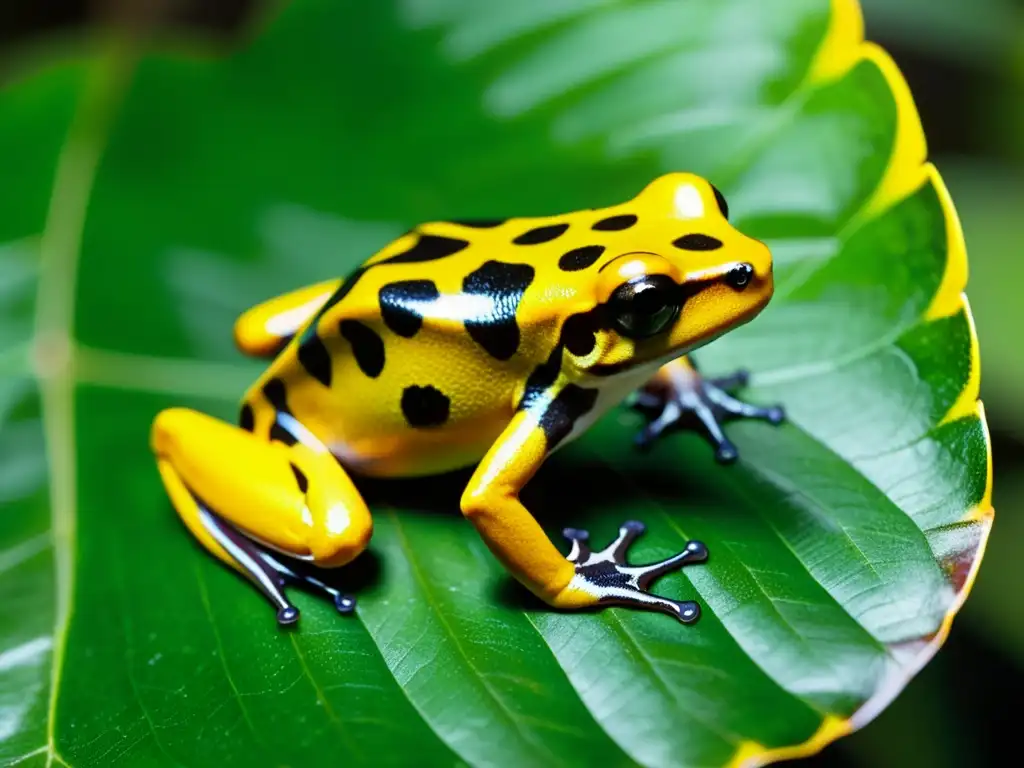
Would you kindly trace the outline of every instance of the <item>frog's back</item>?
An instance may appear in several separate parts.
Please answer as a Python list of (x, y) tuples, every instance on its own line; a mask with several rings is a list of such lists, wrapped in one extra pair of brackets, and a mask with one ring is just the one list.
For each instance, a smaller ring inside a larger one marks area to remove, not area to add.
[(612, 242), (626, 247), (637, 217), (620, 206), (555, 216), (479, 222), (436, 222), (424, 224), (388, 245), (356, 270), (299, 335), (291, 341), (245, 397), (255, 431), (269, 434), (277, 409), (289, 412), (322, 439), (350, 469), (380, 476), (431, 474), (477, 462), (512, 418), (531, 374), (546, 363), (557, 345), (562, 318), (570, 316), (577, 289), (593, 277), (586, 274)]

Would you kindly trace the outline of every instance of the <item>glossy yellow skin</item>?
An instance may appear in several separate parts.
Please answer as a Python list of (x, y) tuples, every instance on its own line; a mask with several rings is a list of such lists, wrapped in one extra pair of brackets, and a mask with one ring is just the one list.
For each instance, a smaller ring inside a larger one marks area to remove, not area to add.
[[(669, 383), (696, 376), (684, 355), (752, 318), (768, 303), (773, 291), (771, 256), (766, 246), (730, 226), (710, 183), (691, 174), (670, 174), (655, 180), (634, 199), (614, 207), (540, 218), (517, 218), (488, 228), (440, 221), (421, 225), (372, 256), (338, 297), (339, 279), (280, 296), (245, 312), (235, 327), (236, 342), (246, 353), (275, 357), (244, 397), (242, 429), (183, 408), (161, 412), (154, 423), (152, 443), (167, 490), (186, 525), (210, 551), (237, 569), (237, 560), (210, 531), (196, 498), (258, 542), (325, 567), (344, 565), (366, 548), (372, 526), (371, 516), (345, 470), (376, 477), (423, 475), (477, 464), (461, 502), (463, 512), (501, 562), (529, 589), (555, 607), (574, 608), (598, 603), (599, 594), (574, 578), (577, 568), (558, 551), (519, 500), (518, 494), (551, 452), (583, 432), (595, 419), (653, 377)], [(625, 282), (662, 274), (689, 293), (680, 316), (662, 333), (636, 341), (593, 319)], [(410, 280), (417, 295), (437, 289), (430, 301), (412, 302), (419, 320), (383, 318), (382, 295)], [(503, 300), (504, 327), (483, 343), (467, 331), (467, 322), (494, 316)], [(750, 283), (739, 291), (723, 279), (741, 263), (753, 267)], [(714, 250), (694, 250), (672, 244), (688, 234), (719, 241)], [(280, 439), (282, 407), (305, 438)], [(492, 301), (488, 288), (519, 288)], [(578, 258), (567, 269), (562, 258), (579, 248)]]

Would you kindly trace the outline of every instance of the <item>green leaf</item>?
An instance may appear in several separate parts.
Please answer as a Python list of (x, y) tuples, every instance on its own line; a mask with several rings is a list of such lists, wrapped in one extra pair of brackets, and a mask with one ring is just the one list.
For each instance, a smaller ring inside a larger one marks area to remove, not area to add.
[[(58, 64), (0, 94), (0, 148), (9, 183), (0, 186), (1, 465), (0, 762), (25, 765), (550, 764), (736, 765), (807, 755), (876, 715), (940, 646), (974, 578), (991, 525), (989, 459), (971, 318), (961, 298), (967, 262), (951, 202), (925, 155), (917, 117), (900, 75), (882, 51), (862, 44), (859, 11), (847, 0), (668, 2), (410, 0), (359, 4), (307, 0), (290, 4), (248, 47), (216, 62), (97, 43), (97, 55)], [(456, 510), (464, 476), (365, 486), (377, 523), (372, 549), (348, 570), (360, 607), (347, 619), (314, 597), (299, 597), (303, 618), (298, 632), (280, 632), (261, 597), (192, 541), (165, 498), (148, 446), (149, 425), (159, 409), (182, 404), (233, 420), (242, 390), (259, 369), (230, 348), (231, 321), (253, 301), (348, 270), (404, 228), (422, 220), (550, 213), (623, 201), (662, 172), (683, 169), (707, 175), (729, 196), (739, 228), (770, 243), (776, 258), (777, 296), (762, 317), (700, 352), (706, 371), (753, 370), (752, 400), (785, 403), (792, 417), (786, 425), (730, 424), (743, 461), (723, 469), (696, 435), (672, 436), (643, 457), (630, 448), (638, 417), (614, 412), (544, 467), (523, 498), (554, 537), (565, 523), (588, 527), (600, 541), (628, 517), (646, 520), (650, 532), (635, 546), (638, 561), (669, 555), (691, 536), (709, 543), (710, 562), (663, 578), (659, 592), (701, 600), (705, 615), (693, 628), (634, 610), (558, 613), (523, 596)]]

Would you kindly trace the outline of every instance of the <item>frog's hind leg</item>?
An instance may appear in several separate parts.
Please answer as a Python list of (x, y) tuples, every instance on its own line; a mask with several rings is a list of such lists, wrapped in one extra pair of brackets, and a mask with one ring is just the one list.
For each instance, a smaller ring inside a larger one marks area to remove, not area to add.
[(319, 568), (336, 568), (349, 562), (365, 549), (373, 528), (368, 509), (349, 478), (333, 456), (298, 424), (276, 424), (272, 441), (187, 408), (162, 411), (153, 424), (152, 441), (163, 483), (180, 517), (204, 548), (246, 577), (275, 607), (280, 624), (295, 623), (299, 612), (282, 591), (287, 583), (295, 583), (327, 594), (340, 612), (351, 612), (355, 602), (320, 577)]
[(642, 448), (648, 447), (671, 428), (679, 427), (688, 419), (703, 433), (715, 450), (716, 459), (722, 463), (730, 463), (738, 459), (738, 450), (725, 435), (722, 424), (726, 419), (749, 418), (764, 420), (774, 424), (780, 424), (786, 417), (781, 406), (761, 407), (741, 401), (728, 392), (746, 386), (749, 375), (743, 370), (722, 378), (706, 379), (699, 373), (692, 358), (684, 357), (663, 365), (642, 390), (636, 393), (632, 401), (633, 406), (652, 415), (649, 423), (637, 436), (637, 445)]

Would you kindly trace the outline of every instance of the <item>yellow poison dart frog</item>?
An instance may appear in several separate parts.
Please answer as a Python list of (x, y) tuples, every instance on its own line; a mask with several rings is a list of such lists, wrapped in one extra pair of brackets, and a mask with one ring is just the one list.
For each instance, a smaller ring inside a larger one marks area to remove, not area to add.
[(708, 549), (698, 540), (662, 563), (629, 566), (625, 552), (644, 526), (624, 522), (614, 543), (597, 553), (589, 550), (586, 531), (566, 529), (572, 550), (564, 557), (519, 500), (520, 491), (550, 454), (585, 431), (601, 414), (627, 399), (651, 414), (637, 441), (644, 446), (687, 416), (692, 416), (725, 463), (736, 459), (736, 450), (724, 435), (719, 420), (739, 416), (782, 422), (782, 409), (754, 407), (726, 393), (746, 380), (742, 373), (720, 380), (705, 380), (687, 354), (759, 314), (773, 295), (772, 257), (767, 247), (730, 226), (725, 198), (709, 181), (686, 173), (661, 176), (623, 205), (553, 216), (481, 221), (440, 221), (421, 225), (383, 248), (347, 277), (296, 290), (245, 311), (235, 324), (235, 341), (244, 352), (274, 359), (244, 397), (237, 427), (189, 409), (165, 409), (154, 420), (151, 439), (164, 485), (184, 523), (208, 550), (247, 577), (274, 604), (280, 624), (297, 622), (298, 612), (282, 591), (289, 581), (302, 581), (329, 594), (341, 612), (352, 611), (355, 601), (316, 577), (320, 570), (346, 565), (366, 548), (373, 528), (370, 512), (347, 473), (376, 477), (417, 476), (477, 466), (461, 498), (461, 510), (497, 558), (520, 582), (552, 606), (568, 610), (611, 603), (667, 613), (687, 624), (699, 618), (697, 602), (671, 600), (648, 592), (652, 580), (683, 565), (706, 561)]

